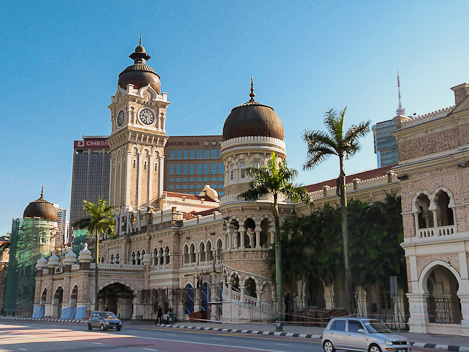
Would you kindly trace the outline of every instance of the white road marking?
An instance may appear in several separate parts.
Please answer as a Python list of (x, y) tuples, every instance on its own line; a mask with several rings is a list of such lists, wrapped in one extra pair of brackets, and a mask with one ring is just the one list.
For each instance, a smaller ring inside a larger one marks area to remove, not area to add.
[(27, 351), (27, 349), (19, 348), (18, 349), (23, 351)]
[[(162, 341), (163, 341), (192, 344), (203, 345), (211, 346), (224, 347), (234, 347), (231, 345), (224, 345), (207, 343), (203, 342), (185, 341), (160, 338), (142, 337), (137, 337), (137, 338), (153, 340)], [(241, 346), (236, 346), (236, 348), (241, 349), (252, 350), (270, 352), (284, 352), (280, 350), (266, 349), (255, 348), (249, 346), (245, 347)], [(127, 337), (133, 337), (135, 338), (137, 336), (130, 336), (130, 335)], [(120, 335), (123, 336), (127, 336), (125, 335)]]
[(142, 348), (145, 350), (151, 351), (155, 351), (158, 352), (158, 350), (146, 348)]
[(103, 343), (92, 342), (92, 344), (96, 344), (101, 345)]

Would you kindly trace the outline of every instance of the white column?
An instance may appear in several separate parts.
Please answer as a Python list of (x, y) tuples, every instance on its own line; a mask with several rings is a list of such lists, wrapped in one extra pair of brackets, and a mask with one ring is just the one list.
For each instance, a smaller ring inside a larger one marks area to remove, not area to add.
[(239, 282), (240, 294), (240, 302), (244, 302), (245, 292), (245, 283), (243, 282)]
[(409, 332), (422, 333), (427, 333), (427, 325), (429, 324), (427, 303), (428, 293), (421, 294), (419, 293), (406, 293), (409, 300), (409, 309), (410, 313), (409, 324), (410, 328)]
[(137, 202), (136, 206), (138, 207), (141, 205), (142, 185), (142, 176), (143, 166), (142, 153), (138, 153), (137, 156)]
[(131, 186), (130, 188), (131, 174), (132, 163), (131, 156), (131, 152), (127, 152), (125, 173), (123, 166), (121, 167), (122, 171), (121, 174), (125, 174), (121, 175), (121, 184), (120, 191), (123, 188), (122, 181), (125, 175), (126, 182), (125, 187), (125, 196), (124, 203), (122, 204), (122, 201), (120, 205), (125, 205), (124, 206), (130, 205), (130, 198)]
[(163, 173), (164, 167), (164, 156), (160, 156), (159, 161), (159, 166), (158, 164), (159, 170), (158, 169), (159, 175), (159, 180), (158, 195), (159, 199), (163, 194), (163, 183), (164, 177)]
[(256, 240), (256, 244), (255, 248), (261, 248), (260, 239), (260, 235), (261, 231), (255, 231)]
[(244, 249), (245, 247), (245, 232), (246, 232), (244, 227), (242, 225), (239, 229), (240, 237), (240, 242), (239, 247), (240, 249)]
[(147, 201), (146, 199), (147, 207), (151, 206), (150, 205), (150, 203), (152, 199), (152, 187), (154, 171), (153, 158), (153, 154), (149, 154), (149, 160), (147, 168), (147, 172), (148, 178), (147, 183), (148, 181), (147, 190)]
[(416, 237), (419, 237), (419, 224), (418, 217), (419, 213), (417, 212), (418, 213), (413, 213), (414, 217), (414, 222)]

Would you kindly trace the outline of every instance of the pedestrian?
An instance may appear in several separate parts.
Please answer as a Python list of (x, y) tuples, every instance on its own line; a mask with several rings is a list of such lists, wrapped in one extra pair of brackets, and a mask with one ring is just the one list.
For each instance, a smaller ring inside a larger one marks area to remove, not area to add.
[(162, 321), (162, 317), (163, 313), (161, 306), (159, 306), (158, 309), (157, 313), (157, 317), (156, 324), (158, 324), (158, 320), (161, 325)]

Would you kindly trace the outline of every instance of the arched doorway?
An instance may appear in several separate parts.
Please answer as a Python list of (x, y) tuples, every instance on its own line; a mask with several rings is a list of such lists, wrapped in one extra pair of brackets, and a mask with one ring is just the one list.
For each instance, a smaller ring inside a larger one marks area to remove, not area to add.
[(458, 281), (452, 272), (448, 269), (440, 265), (436, 265), (428, 275), (426, 283), (429, 295), (427, 299), (427, 304), (429, 320), (430, 323), (447, 324), (460, 324), (462, 319), (461, 305), (460, 300), (457, 294), (459, 287)]
[(135, 296), (133, 292), (130, 288), (123, 284), (119, 283), (114, 283), (107, 286), (100, 290), (98, 294), (98, 310), (106, 310), (113, 312), (122, 319), (129, 319), (132, 317), (133, 307), (133, 300)]
[(184, 314), (189, 314), (194, 312), (194, 291), (193, 286), (189, 283), (185, 286), (183, 296), (184, 311)]
[(252, 298), (257, 298), (256, 289), (256, 284), (253, 278), (248, 278), (245, 282), (245, 294), (248, 296)]
[(53, 309), (52, 316), (53, 318), (57, 318), (61, 317), (62, 309), (63, 295), (63, 291), (62, 287), (59, 287), (56, 291), (53, 298)]
[(306, 286), (305, 291), (305, 300), (306, 306), (311, 307), (314, 309), (319, 309), (326, 308), (325, 295), (324, 285), (321, 281), (317, 280), (310, 280)]

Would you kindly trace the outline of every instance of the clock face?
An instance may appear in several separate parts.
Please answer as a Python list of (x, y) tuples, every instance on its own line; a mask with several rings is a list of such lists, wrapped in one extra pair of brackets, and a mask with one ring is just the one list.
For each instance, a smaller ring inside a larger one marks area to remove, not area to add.
[(155, 120), (155, 116), (152, 110), (148, 109), (144, 108), (146, 109), (142, 109), (139, 114), (139, 118), (142, 123), (146, 125), (151, 125)]
[(123, 125), (124, 121), (124, 112), (125, 111), (121, 110), (118, 115), (117, 120), (117, 124), (119, 127)]

